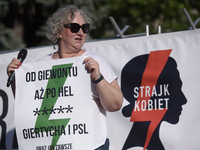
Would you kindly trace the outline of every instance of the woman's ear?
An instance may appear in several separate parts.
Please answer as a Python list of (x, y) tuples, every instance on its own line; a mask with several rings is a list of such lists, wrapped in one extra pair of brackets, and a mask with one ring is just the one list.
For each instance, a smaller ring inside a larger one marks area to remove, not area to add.
[(59, 39), (63, 37), (61, 36), (63, 35), (59, 34)]

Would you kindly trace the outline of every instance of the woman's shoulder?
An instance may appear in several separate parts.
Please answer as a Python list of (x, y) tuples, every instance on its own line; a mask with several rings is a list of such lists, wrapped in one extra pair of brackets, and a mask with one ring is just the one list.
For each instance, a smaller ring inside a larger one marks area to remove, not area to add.
[(108, 82), (111, 83), (114, 79), (118, 78), (117, 77), (113, 71), (111, 67), (105, 58), (99, 54), (94, 52), (88, 51), (86, 51), (84, 55), (87, 57), (91, 57), (96, 61), (97, 61), (100, 67), (100, 70), (103, 75)]
[(88, 56), (92, 57), (90, 56), (99, 57), (103, 57), (99, 54), (91, 51), (84, 51), (86, 52), (82, 55)]
[(107, 62), (103, 56), (98, 53), (93, 52), (89, 51), (86, 51), (83, 55), (83, 56), (90, 57), (91, 57), (95, 60), (99, 62), (99, 61), (102, 62)]

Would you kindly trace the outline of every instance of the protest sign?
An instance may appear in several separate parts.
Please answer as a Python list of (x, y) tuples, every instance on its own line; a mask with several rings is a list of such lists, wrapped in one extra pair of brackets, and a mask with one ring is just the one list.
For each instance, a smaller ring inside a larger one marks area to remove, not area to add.
[(92, 106), (92, 99), (90, 77), (86, 70), (83, 63), (84, 57), (78, 57), (72, 58), (48, 61), (43, 61), (32, 63), (23, 64), (16, 72), (16, 90), (15, 113), (16, 131), (20, 150), (43, 150), (66, 149), (72, 149), (76, 150), (85, 147), (89, 150), (93, 148), (93, 129), (91, 108)]

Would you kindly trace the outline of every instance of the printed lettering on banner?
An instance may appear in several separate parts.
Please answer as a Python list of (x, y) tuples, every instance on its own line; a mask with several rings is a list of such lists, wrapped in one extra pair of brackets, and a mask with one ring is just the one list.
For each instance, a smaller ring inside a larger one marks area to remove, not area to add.
[(93, 149), (93, 135), (92, 114), (91, 110), (92, 104), (91, 98), (92, 100), (90, 77), (86, 70), (83, 63), (84, 57), (78, 57), (72, 58), (48, 61), (44, 61), (24, 64), (16, 71), (16, 89), (15, 112), (16, 129), (19, 147), (20, 150), (39, 150), (70, 149), (75, 150), (87, 147), (88, 150)]

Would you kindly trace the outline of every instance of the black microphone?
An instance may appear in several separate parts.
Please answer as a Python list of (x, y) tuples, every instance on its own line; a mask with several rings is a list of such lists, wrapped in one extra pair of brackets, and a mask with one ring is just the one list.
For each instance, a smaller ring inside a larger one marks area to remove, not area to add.
[[(27, 53), (27, 50), (25, 49), (21, 49), (19, 53), (18, 54), (17, 59), (22, 63), (26, 57)], [(9, 87), (13, 80), (15, 76), (15, 72), (13, 71), (12, 71), (7, 81), (7, 87)]]

